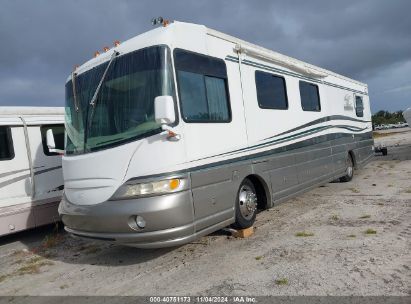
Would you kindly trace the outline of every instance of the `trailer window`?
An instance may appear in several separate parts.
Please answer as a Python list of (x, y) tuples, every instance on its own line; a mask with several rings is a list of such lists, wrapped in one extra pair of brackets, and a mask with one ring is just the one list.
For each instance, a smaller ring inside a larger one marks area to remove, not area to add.
[(57, 153), (53, 152), (49, 152), (49, 150), (47, 146), (47, 138), (46, 134), (48, 129), (52, 129), (54, 137), (56, 148), (60, 150), (64, 150), (64, 125), (62, 124), (55, 124), (51, 125), (45, 125), (41, 126), (41, 133), (42, 139), (43, 151), (45, 155), (49, 156), (60, 155)]
[(358, 96), (356, 96), (355, 100), (355, 104), (356, 116), (359, 117), (363, 117), (364, 113), (363, 112), (364, 108), (363, 105), (363, 101), (362, 97)]
[(13, 159), (14, 157), (14, 151), (13, 144), (10, 127), (6, 126), (0, 126), (0, 161), (9, 160)]
[(299, 84), (300, 93), (302, 109), (305, 111), (321, 111), (320, 99), (319, 94), (318, 86), (314, 84), (302, 81), (300, 81)]
[(266, 72), (256, 71), (255, 73), (255, 77), (257, 96), (258, 103), (260, 108), (267, 109), (288, 109), (288, 100), (287, 96), (285, 79), (282, 77), (267, 73)]
[(182, 115), (185, 122), (227, 122), (231, 121), (231, 114), (230, 110), (226, 68), (225, 64), (223, 60), (210, 57), (178, 49), (176, 49), (174, 53)]

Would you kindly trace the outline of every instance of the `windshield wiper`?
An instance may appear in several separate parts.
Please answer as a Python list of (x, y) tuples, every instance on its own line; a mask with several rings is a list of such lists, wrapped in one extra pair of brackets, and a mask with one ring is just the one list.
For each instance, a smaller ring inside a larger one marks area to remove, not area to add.
[(98, 94), (101, 88), (102, 84), (111, 65), (115, 58), (119, 53), (119, 52), (114, 51), (108, 64), (97, 87), (95, 92), (90, 102), (90, 104), (94, 109), (97, 100)]
[(91, 100), (89, 104), (91, 105), (90, 113), (87, 118), (86, 121), (87, 129), (85, 130), (84, 143), (84, 152), (86, 149), (88, 139), (88, 137), (92, 124), (97, 100), (98, 94), (105, 79), (107, 73), (112, 63), (116, 57), (120, 53), (116, 51), (114, 51), (106, 68), (103, 74)]
[(75, 109), (76, 113), (77, 112), (79, 111), (79, 107), (77, 98), (76, 89), (76, 78), (77, 74), (73, 71), (71, 76), (72, 80), (72, 85), (73, 97)]

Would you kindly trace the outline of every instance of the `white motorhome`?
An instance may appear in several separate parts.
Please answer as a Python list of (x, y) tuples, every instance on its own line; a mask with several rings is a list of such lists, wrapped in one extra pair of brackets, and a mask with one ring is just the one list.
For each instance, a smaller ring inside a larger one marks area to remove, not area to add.
[(411, 125), (411, 107), (407, 109), (403, 112), (403, 116), (406, 121), (410, 127)]
[(50, 152), (46, 144), (46, 131), (52, 128), (56, 144), (60, 149), (64, 149), (64, 108), (36, 107), (0, 107), (0, 235), (4, 235), (54, 222), (59, 220), (57, 209), (60, 201), (63, 188), (63, 178), (61, 164), (61, 154)]
[(92, 59), (79, 67), (68, 77), (66, 85), (66, 124), (67, 140), (63, 166), (65, 193), (59, 209), (66, 230), (75, 236), (120, 243), (138, 247), (158, 247), (180, 245), (231, 224), (240, 228), (251, 227), (256, 217), (257, 209), (267, 208), (317, 186), (339, 178), (347, 182), (353, 177), (353, 169), (363, 166), (373, 155), (371, 116), (367, 85), (326, 70), (252, 44), (200, 25), (174, 22), (135, 37)]

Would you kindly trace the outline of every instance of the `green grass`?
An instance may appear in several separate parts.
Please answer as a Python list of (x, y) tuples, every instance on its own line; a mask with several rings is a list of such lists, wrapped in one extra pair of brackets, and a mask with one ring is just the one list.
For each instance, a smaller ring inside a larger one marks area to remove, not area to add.
[(54, 263), (50, 261), (44, 260), (42, 257), (38, 256), (33, 258), (28, 261), (22, 266), (17, 270), (17, 274), (21, 275), (28, 274), (34, 274), (39, 273), (42, 266), (53, 265)]
[(409, 188), (404, 191), (406, 193), (411, 193), (411, 188)]
[(339, 216), (337, 214), (333, 214), (331, 217), (331, 219), (335, 221), (339, 220)]
[(264, 257), (262, 256), (256, 256), (255, 259), (256, 260), (258, 261), (262, 259)]
[(373, 235), (377, 234), (377, 231), (373, 229), (370, 228), (366, 230), (365, 233), (365, 234), (369, 235)]
[(310, 232), (302, 231), (304, 232), (298, 232), (294, 235), (297, 237), (307, 237), (314, 236), (314, 233)]
[(10, 275), (5, 274), (7, 275), (0, 275), (0, 283), (1, 283), (6, 280), (9, 276)]
[(359, 192), (361, 191), (356, 188), (349, 188), (349, 190), (350, 190), (354, 193), (361, 193)]
[(284, 278), (280, 279), (275, 280), (276, 285), (288, 285), (288, 279)]
[(371, 218), (371, 215), (365, 214), (367, 215), (363, 215), (358, 218), (363, 219)]
[(354, 234), (349, 234), (351, 235), (347, 235), (347, 237), (354, 238), (356, 238), (356, 235)]

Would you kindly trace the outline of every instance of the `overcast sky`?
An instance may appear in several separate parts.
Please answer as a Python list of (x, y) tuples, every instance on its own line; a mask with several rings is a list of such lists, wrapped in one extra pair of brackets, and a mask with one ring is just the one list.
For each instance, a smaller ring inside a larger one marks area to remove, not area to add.
[(0, 105), (64, 106), (64, 83), (73, 66), (82, 63), (91, 58), (94, 52), (118, 39), (123, 41), (152, 28), (150, 21), (152, 17), (161, 16), (171, 19), (202, 24), (263, 46), (364, 82), (368, 84), (373, 112), (380, 110), (403, 110), (411, 105), (411, 0), (396, 0), (290, 1), (211, 1), (119, 1), (83, 1), (73, 0), (67, 1), (45, 0), (28, 1), (12, 0), (0, 0)]

